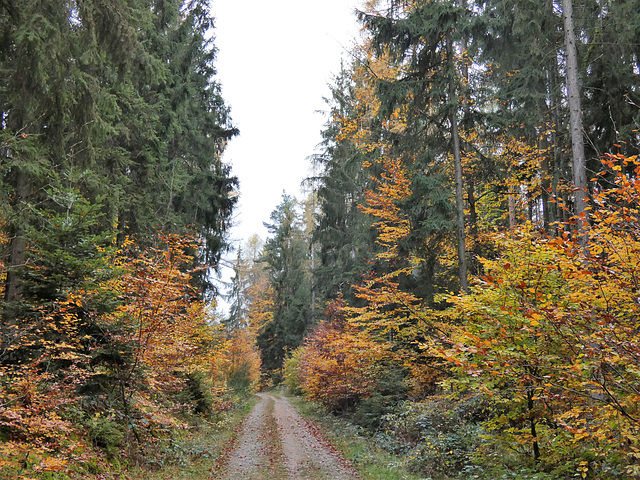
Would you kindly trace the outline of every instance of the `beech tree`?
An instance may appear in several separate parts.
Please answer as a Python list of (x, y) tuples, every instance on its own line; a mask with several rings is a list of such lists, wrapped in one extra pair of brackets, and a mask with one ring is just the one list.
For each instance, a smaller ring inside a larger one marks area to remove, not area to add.
[[(616, 180), (610, 189), (596, 192), (592, 200), (599, 208), (594, 212), (592, 225), (584, 224), (583, 238), (574, 239), (568, 222), (557, 237), (541, 235), (526, 225), (516, 232), (495, 236), (502, 254), (494, 260), (485, 260), (487, 271), (468, 295), (451, 298), (455, 313), (465, 320), (454, 328), (449, 348), (435, 347), (451, 363), (457, 375), (451, 379), (450, 384), (486, 392), (492, 400), (505, 408), (505, 413), (489, 421), (496, 434), (511, 444), (529, 445), (529, 456), (545, 468), (571, 471), (601, 473), (613, 461), (631, 477), (639, 474), (636, 462), (638, 420), (635, 407), (630, 407), (637, 398), (637, 341), (630, 337), (636, 321), (637, 302), (634, 297), (638, 242), (636, 228), (629, 228), (638, 206), (638, 166), (634, 158), (628, 159), (621, 155), (608, 155), (601, 175), (613, 174)], [(634, 169), (635, 176), (629, 179), (622, 171), (623, 164)], [(610, 422), (616, 422), (615, 433), (609, 429)]]
[(365, 334), (357, 327), (344, 320), (344, 305), (337, 301), (327, 307), (328, 321), (321, 323), (285, 363), (285, 369), (292, 361), (296, 362), (295, 368), (296, 384), (309, 398), (320, 402), (333, 411), (344, 411), (355, 405), (359, 401), (371, 395), (377, 389), (378, 377), (381, 371), (377, 363), (386, 356), (385, 346)]

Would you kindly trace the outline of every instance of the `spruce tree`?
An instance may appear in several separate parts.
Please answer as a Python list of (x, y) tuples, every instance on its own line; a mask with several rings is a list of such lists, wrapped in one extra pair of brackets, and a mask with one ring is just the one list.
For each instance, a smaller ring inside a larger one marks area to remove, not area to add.
[(304, 233), (304, 227), (301, 221), (297, 203), (294, 198), (284, 194), (281, 204), (271, 213), (271, 223), (265, 224), (271, 236), (266, 240), (262, 260), (266, 263), (273, 294), (273, 319), (263, 327), (258, 336), (258, 345), (261, 349), (263, 368), (277, 377), (286, 355), (301, 345), (311, 321), (309, 270), (309, 242)]
[[(106, 200), (103, 209), (108, 212), (117, 208), (122, 176), (114, 176), (109, 166), (124, 154), (106, 140), (118, 135), (122, 126), (119, 122), (121, 92), (130, 90), (133, 66), (145, 70), (149, 60), (138, 35), (138, 22), (146, 19), (144, 5), (138, 2), (123, 3), (118, 0), (103, 2), (73, 2), (28, 0), (23, 2), (3, 2), (0, 6), (0, 69), (3, 73), (0, 94), (0, 107), (3, 120), (0, 133), (4, 159), (1, 174), (4, 191), (8, 192), (8, 201), (4, 201), (6, 226), (10, 240), (9, 251), (5, 256), (8, 272), (4, 298), (9, 303), (19, 302), (22, 295), (21, 280), (28, 240), (26, 235), (33, 222), (32, 214), (34, 206), (47, 199), (48, 186), (61, 182), (78, 189), (91, 201), (103, 195)], [(103, 229), (111, 228), (113, 216), (105, 215)]]
[[(159, 62), (157, 75), (150, 79), (140, 78), (141, 83), (137, 87), (150, 112), (154, 127), (151, 132), (145, 131), (145, 123), (136, 125), (142, 134), (143, 143), (139, 145), (137, 137), (125, 139), (125, 148), (132, 151), (132, 162), (127, 171), (128, 183), (125, 196), (128, 200), (121, 209), (119, 217), (123, 233), (150, 237), (156, 229), (194, 232), (204, 241), (199, 260), (211, 266), (217, 266), (222, 251), (226, 248), (225, 237), (236, 200), (237, 179), (231, 175), (230, 167), (222, 162), (221, 156), (228, 140), (239, 132), (231, 123), (228, 108), (222, 98), (214, 64), (216, 51), (211, 34), (215, 23), (206, 1), (166, 0), (153, 4), (154, 22), (146, 34)], [(212, 290), (213, 286), (206, 272), (197, 277), (201, 287)], [(154, 138), (146, 137), (150, 132)]]
[[(220, 159), (227, 140), (236, 133), (215, 78), (215, 50), (212, 37), (213, 21), (206, 2), (174, 0), (151, 2), (144, 0), (67, 1), (51, 0), (8, 1), (0, 3), (0, 143), (4, 160), (0, 166), (0, 184), (7, 194), (0, 199), (3, 229), (10, 242), (1, 257), (8, 270), (4, 284), (2, 340), (4, 347), (16, 322), (30, 322), (37, 310), (64, 297), (60, 292), (70, 280), (75, 286), (96, 280), (100, 272), (91, 270), (91, 249), (103, 244), (102, 239), (136, 234), (140, 246), (154, 242), (156, 229), (193, 234), (202, 239), (199, 261), (215, 265), (223, 249), (235, 197), (236, 180)], [(81, 206), (87, 218), (74, 241), (68, 232), (52, 229), (49, 219), (72, 218)], [(203, 272), (198, 284), (208, 287), (209, 273)]]
[[(0, 179), (8, 196), (3, 199), (4, 218), (10, 243), (4, 257), (8, 270), (4, 296), (7, 303), (21, 302), (21, 279), (34, 206), (47, 200), (47, 191), (63, 182), (65, 187), (77, 189), (91, 203), (101, 198), (103, 231), (118, 229), (120, 241), (127, 235), (137, 235), (140, 244), (152, 242), (156, 229), (194, 233), (203, 241), (199, 260), (215, 266), (224, 247), (238, 183), (220, 157), (228, 139), (237, 133), (230, 120), (215, 77), (215, 50), (212, 37), (213, 21), (206, 2), (174, 0), (151, 2), (145, 0), (66, 2), (52, 0), (4, 1), (0, 6), (0, 108), (3, 120), (0, 131), (4, 159)], [(211, 287), (208, 273), (203, 273), (198, 281), (203, 288)]]
[(332, 97), (326, 100), (329, 107), (327, 123), (323, 132), (322, 152), (312, 158), (319, 170), (318, 176), (312, 179), (316, 185), (319, 207), (313, 239), (318, 249), (318, 261), (313, 271), (314, 284), (317, 288), (318, 298), (317, 303), (320, 307), (340, 295), (349, 303), (356, 301), (351, 287), (360, 281), (361, 277), (370, 267), (369, 261), (374, 258), (375, 244), (375, 231), (371, 226), (371, 219), (361, 212), (358, 206), (364, 203), (364, 191), (372, 186), (370, 175), (362, 166), (366, 158), (349, 139), (337, 139), (340, 128), (339, 119), (349, 118), (354, 115), (352, 103), (354, 99), (353, 71), (343, 66), (341, 73), (336, 77), (331, 87)]
[[(637, 155), (640, 148), (639, 126), (640, 122), (640, 93), (637, 87), (640, 81), (640, 52), (638, 46), (638, 37), (640, 30), (640, 21), (637, 2), (615, 1), (582, 2), (574, 1), (574, 22), (580, 39), (577, 43), (581, 108), (584, 129), (583, 134), (587, 181), (593, 176), (593, 172), (600, 171), (600, 158), (606, 153), (619, 152), (627, 156)], [(609, 182), (602, 182), (605, 187)]]
[[(417, 183), (422, 175), (430, 175), (440, 179), (441, 166), (448, 154), (452, 155), (454, 165), (456, 210), (455, 223), (457, 242), (459, 287), (465, 291), (467, 287), (467, 265), (463, 186), (459, 124), (463, 110), (459, 97), (462, 90), (460, 68), (454, 54), (460, 43), (461, 37), (469, 30), (466, 9), (452, 1), (419, 3), (408, 5), (403, 2), (390, 0), (386, 12), (360, 13), (361, 21), (371, 34), (373, 46), (379, 56), (388, 53), (401, 67), (402, 72), (397, 79), (381, 80), (378, 87), (378, 95), (383, 105), (382, 114), (387, 115), (402, 105), (407, 109), (407, 128), (394, 139), (399, 154), (406, 153), (407, 158), (416, 158), (413, 168)], [(417, 191), (417, 195), (427, 195), (434, 192)]]
[(567, 117), (562, 96), (563, 84), (560, 56), (563, 47), (562, 20), (556, 13), (554, 1), (516, 3), (509, 0), (490, 0), (484, 4), (477, 26), (476, 37), (481, 46), (480, 61), (489, 66), (482, 81), (487, 87), (487, 94), (484, 98), (485, 103), (492, 106), (487, 117), (488, 131), (498, 135), (505, 135), (523, 139), (531, 145), (537, 145), (543, 158), (539, 174), (541, 178), (541, 192), (528, 192), (539, 197), (539, 201), (529, 200), (529, 212), (538, 207), (542, 212), (542, 221), (548, 230), (550, 224), (559, 218), (560, 212), (550, 198), (559, 194), (558, 186), (569, 182), (571, 178), (568, 159), (563, 150), (567, 137)]

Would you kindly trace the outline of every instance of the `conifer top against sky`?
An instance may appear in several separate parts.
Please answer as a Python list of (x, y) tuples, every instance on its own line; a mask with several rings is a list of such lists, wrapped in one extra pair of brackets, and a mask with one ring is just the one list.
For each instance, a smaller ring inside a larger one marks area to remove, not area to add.
[(297, 196), (301, 182), (309, 173), (310, 164), (305, 160), (321, 141), (320, 131), (326, 119), (318, 111), (326, 109), (322, 98), (329, 95), (328, 85), (333, 75), (339, 72), (341, 58), (346, 58), (354, 37), (359, 33), (354, 12), (361, 2), (357, 0), (324, 0), (320, 2), (293, 0), (245, 0), (211, 0), (212, 12), (216, 19), (215, 44), (218, 50), (218, 76), (235, 125), (240, 129), (240, 135), (231, 141), (225, 155), (225, 161), (232, 164), (234, 173), (240, 179), (240, 204), (232, 233), (233, 240), (242, 240), (257, 232), (263, 239), (267, 234), (261, 222), (268, 221), (270, 213), (280, 202), (283, 191)]

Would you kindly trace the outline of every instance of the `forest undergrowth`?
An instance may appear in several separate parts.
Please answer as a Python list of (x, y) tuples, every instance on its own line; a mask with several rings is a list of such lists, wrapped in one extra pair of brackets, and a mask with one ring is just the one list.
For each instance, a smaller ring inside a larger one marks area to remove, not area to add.
[(483, 419), (489, 418), (488, 404), (483, 404), (481, 399), (472, 397), (456, 402), (444, 395), (438, 395), (421, 402), (406, 401), (398, 404), (388, 405), (384, 415), (375, 414), (375, 422), (362, 422), (365, 417), (374, 418), (366, 406), (357, 407), (350, 411), (337, 413), (328, 411), (325, 405), (296, 396), (292, 396), (292, 401), (302, 413), (321, 427), (333, 443), (361, 474), (363, 478), (375, 480), (449, 480), (480, 479), (484, 480), (507, 479), (556, 480), (559, 476), (537, 471), (534, 466), (524, 464), (518, 454), (493, 443), (483, 425)]

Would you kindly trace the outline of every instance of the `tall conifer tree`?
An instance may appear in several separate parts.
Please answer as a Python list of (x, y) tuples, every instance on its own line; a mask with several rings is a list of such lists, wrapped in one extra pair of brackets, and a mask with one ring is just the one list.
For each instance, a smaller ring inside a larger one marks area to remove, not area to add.
[(309, 279), (309, 241), (305, 236), (296, 200), (285, 194), (280, 205), (271, 213), (271, 223), (266, 225), (271, 236), (265, 243), (262, 261), (266, 262), (273, 293), (273, 320), (264, 326), (258, 335), (258, 344), (262, 352), (262, 365), (268, 371), (274, 372), (280, 369), (287, 353), (292, 351), (300, 345), (311, 322), (310, 309), (311, 294)]
[[(4, 190), (10, 195), (2, 201), (10, 244), (4, 258), (9, 268), (4, 297), (8, 303), (20, 302), (22, 273), (34, 207), (62, 184), (77, 191), (83, 198), (102, 204), (101, 229), (107, 232), (116, 226), (122, 235), (138, 233), (141, 243), (151, 241), (155, 228), (196, 233), (203, 241), (201, 261), (217, 264), (235, 200), (236, 181), (220, 157), (227, 140), (236, 133), (215, 80), (215, 51), (210, 33), (214, 24), (206, 2), (174, 0), (86, 1), (28, 0), (24, 2), (7, 1), (0, 4), (0, 69), (3, 74), (0, 92), (1, 136), (4, 161), (0, 172)], [(202, 276), (199, 283), (206, 285), (207, 275)]]
[[(418, 157), (416, 173), (418, 178), (429, 170), (437, 172), (437, 166), (449, 153), (453, 157), (455, 176), (456, 220), (459, 286), (463, 290), (467, 289), (467, 273), (466, 242), (460, 136), (459, 129), (460, 116), (463, 110), (459, 100), (461, 88), (459, 66), (454, 54), (462, 36), (468, 31), (466, 11), (453, 1), (421, 2), (409, 3), (390, 0), (384, 12), (361, 13), (360, 17), (365, 26), (371, 33), (374, 47), (380, 56), (388, 50), (392, 58), (401, 66), (402, 72), (398, 79), (380, 81), (378, 93), (383, 105), (382, 114), (388, 114), (400, 105), (406, 105), (408, 126), (396, 143), (410, 153), (409, 158)], [(429, 193), (416, 189), (416, 195)]]
[(323, 132), (322, 152), (312, 158), (320, 170), (314, 181), (318, 192), (319, 211), (313, 237), (318, 246), (319, 258), (313, 273), (319, 296), (318, 303), (322, 305), (340, 294), (348, 303), (354, 300), (352, 285), (358, 283), (362, 274), (370, 268), (369, 261), (374, 258), (375, 242), (375, 232), (371, 225), (371, 219), (362, 213), (358, 206), (364, 203), (364, 191), (372, 186), (370, 175), (362, 166), (367, 157), (347, 138), (338, 138), (341, 122), (356, 115), (353, 104), (355, 100), (354, 83), (359, 80), (352, 79), (354, 72), (343, 66), (341, 73), (335, 78), (335, 84), (331, 87), (332, 98), (326, 100), (329, 107), (327, 123)]
[[(130, 89), (133, 67), (144, 69), (150, 60), (139, 39), (137, 23), (146, 19), (143, 5), (137, 2), (125, 3), (118, 0), (97, 3), (28, 0), (23, 2), (4, 2), (0, 7), (0, 69), (3, 73), (0, 105), (3, 122), (0, 133), (3, 151), (2, 180), (9, 197), (5, 218), (11, 241), (6, 259), (9, 269), (5, 291), (5, 300), (10, 303), (20, 300), (22, 271), (27, 243), (26, 233), (32, 222), (30, 215), (35, 205), (46, 198), (47, 185), (62, 183), (80, 190), (91, 200), (105, 194), (107, 210), (117, 202), (122, 177), (113, 178), (107, 166), (122, 154), (118, 149), (112, 149), (107, 139), (118, 134), (121, 128), (118, 117), (120, 93)], [(112, 221), (107, 218), (102, 228), (110, 228)]]

